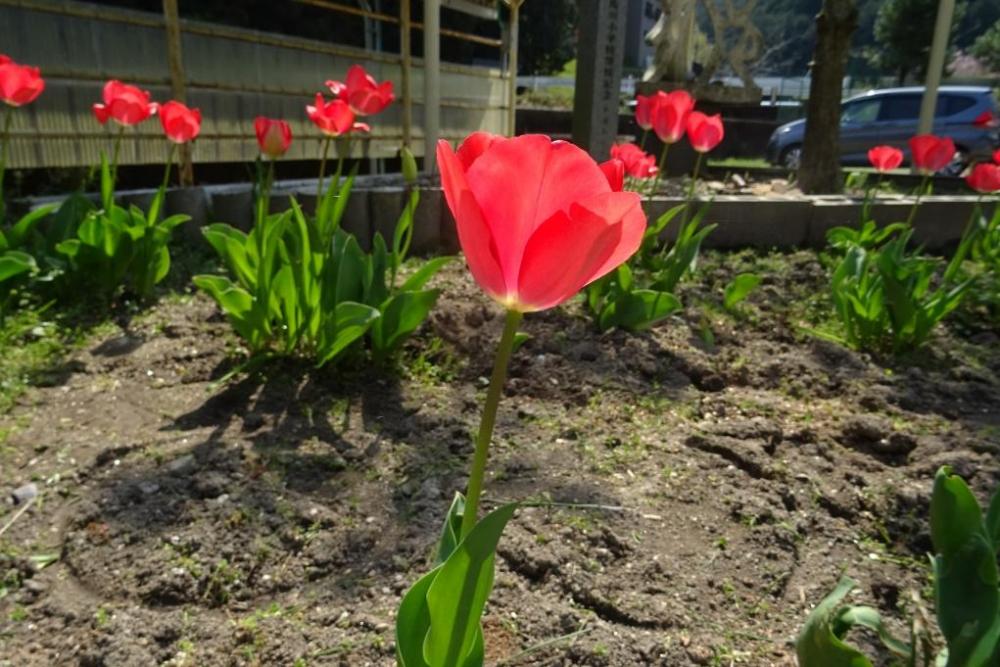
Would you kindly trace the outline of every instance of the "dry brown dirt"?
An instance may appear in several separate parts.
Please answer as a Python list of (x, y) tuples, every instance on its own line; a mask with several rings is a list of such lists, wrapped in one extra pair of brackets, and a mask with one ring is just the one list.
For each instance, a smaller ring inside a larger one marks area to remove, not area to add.
[[(515, 355), (491, 455), (486, 505), (514, 499), (542, 501), (518, 512), (500, 543), (496, 586), (484, 619), (491, 666), (794, 665), (793, 638), (809, 610), (847, 573), (861, 583), (855, 600), (878, 607), (901, 635), (914, 610), (909, 591), (918, 591), (929, 610), (927, 510), (933, 474), (942, 463), (954, 466), (982, 496), (1000, 482), (1000, 354), (995, 330), (951, 327), (914, 359), (892, 364), (818, 340), (799, 330), (803, 318), (823, 310), (824, 272), (814, 253), (712, 255), (685, 294), (685, 311), (647, 334), (596, 333), (577, 305), (527, 317), (523, 328), (531, 337)], [(436, 281), (445, 291), (438, 307), (392, 369), (373, 369), (355, 361), (319, 371), (293, 361), (271, 364), (261, 375), (213, 384), (239, 360), (238, 342), (212, 304), (198, 295), (168, 298), (120, 332), (94, 341), (69, 361), (61, 383), (31, 390), (2, 424), (13, 431), (0, 452), (2, 491), (35, 480), (43, 495), (0, 541), (0, 574), (17, 583), (0, 602), (0, 666), (393, 665), (393, 615), (404, 589), (426, 570), (440, 523), (455, 490), (462, 488), (501, 317), (457, 263)], [(768, 277), (736, 316), (716, 307), (725, 280), (750, 266)], [(43, 569), (30, 558), (55, 553), (59, 560)]]

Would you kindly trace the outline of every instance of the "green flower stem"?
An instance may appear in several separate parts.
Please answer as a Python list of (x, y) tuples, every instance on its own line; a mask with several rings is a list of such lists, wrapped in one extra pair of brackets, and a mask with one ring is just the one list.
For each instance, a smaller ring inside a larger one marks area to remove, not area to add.
[(696, 185), (704, 153), (698, 152), (691, 179), (686, 195), (686, 203), (683, 218), (683, 224), (687, 222), (690, 211), (690, 209), (695, 193)]
[(325, 168), (331, 141), (331, 137), (327, 134), (324, 139), (322, 154), (320, 165), (318, 182), (317, 187), (317, 211), (323, 194), (323, 183), (325, 175)]
[(9, 140), (10, 132), (13, 116), (13, 107), (5, 105), (5, 110), (2, 134), (0, 134), (0, 223), (3, 223), (5, 212), (5, 202), (3, 192), (3, 187)]
[(656, 194), (664, 172), (668, 150), (671, 144), (664, 142), (659, 160), (657, 173), (651, 190), (649, 194), (650, 201)]
[(123, 135), (126, 127), (122, 124), (119, 128), (115, 141), (113, 145), (113, 150), (111, 167), (112, 183), (117, 184), (117, 171), (121, 144), (123, 139)]
[(468, 485), (460, 539), (464, 539), (476, 523), (479, 500), (483, 485), (489, 447), (494, 429), (497, 409), (504, 385), (518, 327), (523, 316), (521, 312), (509, 310), (506, 316), (505, 326), (497, 350), (494, 365), (476, 441), (474, 457)]
[(161, 187), (165, 191), (168, 186), (170, 177), (171, 169), (179, 145), (171, 141), (169, 153), (167, 158), (165, 171)]
[(644, 150), (646, 149), (644, 148), (648, 135), (649, 131), (648, 129), (644, 129), (638, 146)]
[(909, 227), (912, 223), (921, 200), (928, 188), (930, 178), (930, 174), (924, 174), (923, 178), (918, 189), (915, 200), (912, 206), (906, 222)]
[(984, 194), (980, 193), (978, 197), (961, 236), (959, 245), (954, 255), (947, 265), (941, 281), (946, 287), (957, 276), (960, 269), (974, 242), (972, 237), (976, 222), (981, 214), (981, 209), (984, 198)]
[(861, 225), (868, 221), (871, 207), (877, 197), (877, 194), (881, 187), (884, 174), (879, 172), (878, 177), (874, 185), (869, 185), (866, 190), (862, 211)]

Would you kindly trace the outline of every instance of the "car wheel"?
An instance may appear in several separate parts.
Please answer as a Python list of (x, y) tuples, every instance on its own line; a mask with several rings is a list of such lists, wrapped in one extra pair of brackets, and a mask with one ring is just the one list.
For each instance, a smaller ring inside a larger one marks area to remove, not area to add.
[(942, 169), (939, 173), (946, 176), (959, 177), (964, 172), (968, 165), (968, 155), (963, 149), (958, 148), (951, 162)]
[(780, 162), (782, 166), (790, 170), (796, 170), (800, 168), (802, 153), (802, 149), (800, 145), (794, 145), (785, 149), (781, 155)]

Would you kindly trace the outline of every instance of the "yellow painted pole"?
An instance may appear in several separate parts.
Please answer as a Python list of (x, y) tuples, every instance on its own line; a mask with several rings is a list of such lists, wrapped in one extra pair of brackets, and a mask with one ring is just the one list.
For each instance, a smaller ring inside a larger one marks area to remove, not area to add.
[(401, 66), (402, 126), (403, 145), (409, 147), (411, 139), (412, 127), (412, 101), (411, 78), (412, 57), (411, 40), (411, 23), (410, 0), (400, 0), (400, 32)]

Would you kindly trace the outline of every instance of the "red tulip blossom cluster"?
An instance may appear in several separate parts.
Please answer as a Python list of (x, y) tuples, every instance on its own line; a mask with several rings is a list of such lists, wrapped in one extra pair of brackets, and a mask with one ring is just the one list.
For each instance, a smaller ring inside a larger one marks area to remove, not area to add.
[(183, 144), (193, 140), (199, 135), (202, 117), (199, 109), (192, 109), (177, 101), (171, 101), (162, 105), (159, 110), (159, 115), (164, 132), (169, 140), (176, 144)]
[(655, 157), (647, 153), (634, 143), (614, 144), (610, 150), (610, 157), (621, 161), (625, 174), (634, 178), (644, 179), (657, 176), (658, 170)]
[(262, 153), (273, 160), (285, 154), (289, 148), (292, 140), (292, 133), (290, 125), (284, 120), (275, 119), (259, 116), (255, 118), (254, 124), (257, 141)]
[(884, 173), (891, 171), (897, 168), (902, 164), (904, 157), (902, 151), (894, 147), (885, 145), (881, 145), (871, 148), (868, 152), (868, 158), (870, 163), (877, 172)]
[(659, 139), (667, 145), (677, 143), (686, 133), (694, 149), (702, 153), (713, 150), (724, 138), (724, 129), (721, 116), (717, 114), (710, 116), (694, 110), (695, 100), (686, 90), (676, 90), (669, 93), (660, 90), (651, 96), (637, 95), (635, 116), (636, 123), (645, 130), (653, 129)]
[(12, 107), (18, 107), (33, 102), (44, 91), (45, 83), (40, 74), (39, 68), (16, 63), (6, 55), (0, 54), (0, 100)]
[(332, 80), (327, 80), (326, 85), (335, 97), (346, 102), (355, 114), (361, 116), (377, 114), (383, 110), (394, 100), (393, 85), (391, 81), (385, 81), (380, 84), (359, 65), (355, 64), (349, 67), (345, 83)]
[(994, 163), (979, 163), (974, 166), (972, 170), (966, 178), (967, 184), (974, 190), (982, 194), (1000, 192), (1000, 164)]
[(159, 105), (151, 100), (150, 93), (131, 85), (125, 84), (117, 80), (109, 80), (105, 85), (103, 91), (103, 103), (95, 103), (92, 107), (95, 118), (103, 125), (110, 119), (123, 126), (133, 126), (147, 119), (158, 112)]
[(917, 171), (925, 175), (931, 175), (947, 166), (954, 158), (956, 151), (955, 146), (951, 138), (932, 135), (916, 135), (909, 140), (912, 164)]
[(447, 142), (439, 142), (437, 152), (445, 198), (457, 222), (458, 236), (472, 275), (487, 294), (512, 311), (527, 312), (549, 309), (569, 299), (586, 285), (616, 268), (638, 249), (647, 225), (638, 193), (620, 191), (622, 167), (617, 161), (603, 168), (577, 146), (540, 135), (524, 135), (507, 139), (479, 132), (470, 136), (455, 153)]

